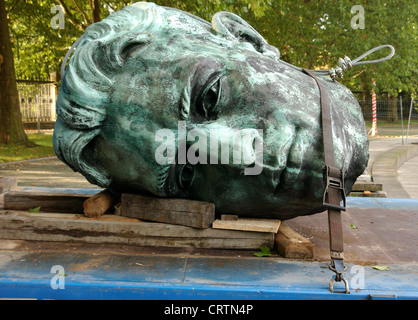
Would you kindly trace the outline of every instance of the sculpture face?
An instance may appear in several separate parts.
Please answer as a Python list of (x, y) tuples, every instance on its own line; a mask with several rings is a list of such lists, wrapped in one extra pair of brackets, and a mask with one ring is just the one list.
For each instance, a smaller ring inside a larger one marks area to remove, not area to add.
[[(88, 28), (85, 37), (69, 63), (57, 103), (58, 118), (54, 134), (54, 146), (58, 156), (92, 182), (117, 192), (143, 193), (166, 197), (180, 197), (213, 202), (218, 212), (233, 213), (243, 216), (266, 217), (285, 219), (322, 211), (323, 181), (323, 153), (319, 91), (314, 80), (300, 71), (280, 61), (278, 50), (268, 45), (254, 29), (234, 15), (224, 13), (216, 14), (212, 25), (182, 12), (149, 4), (137, 3)], [(360, 107), (350, 91), (339, 83), (323, 78), (324, 83), (330, 92), (336, 165), (346, 171), (345, 190), (349, 191), (357, 176), (363, 172), (368, 160), (368, 142)], [(131, 17), (129, 26), (121, 27), (124, 14)], [(241, 162), (234, 158), (234, 150), (240, 150)], [(256, 162), (252, 164), (244, 161), (246, 156)], [(153, 22), (150, 27), (143, 27), (151, 18)], [(171, 160), (162, 163), (161, 158)]]

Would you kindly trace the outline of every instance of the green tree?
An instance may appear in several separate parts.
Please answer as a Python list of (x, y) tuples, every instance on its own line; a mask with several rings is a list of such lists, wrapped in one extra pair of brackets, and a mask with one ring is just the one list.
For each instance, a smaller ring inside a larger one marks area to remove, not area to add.
[(0, 144), (19, 143), (27, 143), (28, 140), (23, 128), (22, 119), (20, 109), (16, 80), (13, 56), (9, 32), (7, 14), (4, 0), (0, 0), (0, 84), (1, 88), (0, 93)]
[[(280, 50), (282, 59), (300, 67), (313, 68), (331, 68), (337, 65), (338, 58), (347, 55), (353, 59), (371, 48), (383, 44), (392, 44), (397, 50), (395, 57), (389, 61), (381, 64), (360, 66), (345, 73), (342, 82), (353, 91), (363, 92), (366, 97), (371, 92), (371, 78), (376, 79), (376, 92), (386, 92), (395, 98), (401, 92), (409, 94), (416, 93), (417, 89), (417, 8), (414, 0), (377, 0), (372, 2), (363, 0), (356, 1), (348, 0), (306, 0), (302, 1), (278, 0), (154, 0), (156, 4), (178, 8), (199, 16), (209, 21), (214, 13), (222, 10), (236, 13), (251, 24), (273, 45)], [(8, 0), (10, 11), (12, 41), (18, 77), (47, 77), (51, 71), (58, 71), (64, 56), (71, 45), (83, 32), (88, 25), (133, 2), (124, 0), (87, 0), (83, 1), (69, 0)], [(51, 16), (50, 8), (58, 2), (65, 8), (65, 30), (55, 30), (50, 27)], [(351, 11), (352, 5), (361, 5), (365, 12), (365, 29), (355, 29), (351, 28), (351, 21), (355, 15)], [(366, 59), (373, 59), (385, 56), (388, 52), (378, 52)]]

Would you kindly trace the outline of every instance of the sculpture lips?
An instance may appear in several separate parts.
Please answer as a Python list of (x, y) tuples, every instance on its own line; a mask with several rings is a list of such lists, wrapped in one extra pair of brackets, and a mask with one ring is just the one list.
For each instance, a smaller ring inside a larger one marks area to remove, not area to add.
[(300, 136), (300, 134), (296, 133), (287, 151), (286, 163), (281, 167), (282, 169), (273, 175), (277, 177), (279, 173), (279, 178), (277, 184), (275, 188), (275, 194), (276, 196), (283, 192), (290, 190), (298, 190), (306, 186), (307, 182), (311, 180), (311, 176), (307, 172), (307, 168), (306, 167), (308, 163), (306, 160), (312, 161), (312, 155), (306, 147), (303, 140)]
[(282, 181), (284, 180), (285, 169), (280, 170), (274, 172), (273, 175), (273, 179), (277, 179), (277, 183), (276, 181), (274, 181), (275, 185), (274, 192), (274, 196), (278, 196), (280, 194), (279, 190), (282, 185)]
[(289, 166), (292, 166), (292, 163), (290, 161), (290, 154), (295, 141), (296, 140), (292, 139), (292, 142), (288, 144), (288, 146), (287, 150), (283, 148), (280, 151), (277, 155), (278, 169), (277, 166), (272, 174), (272, 178), (274, 186), (274, 196), (278, 196), (280, 193), (279, 189), (283, 186), (285, 179), (285, 175)]

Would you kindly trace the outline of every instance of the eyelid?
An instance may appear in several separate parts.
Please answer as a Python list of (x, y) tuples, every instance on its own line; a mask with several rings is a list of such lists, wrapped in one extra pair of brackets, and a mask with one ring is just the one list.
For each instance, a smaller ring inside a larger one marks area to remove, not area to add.
[(217, 106), (219, 105), (219, 101), (222, 93), (222, 84), (221, 80), (225, 75), (221, 72), (217, 72), (209, 78), (209, 79), (205, 84), (198, 97), (196, 104), (201, 104), (204, 98), (207, 93), (215, 84), (219, 82), (219, 85), (217, 95), (217, 99), (214, 107), (211, 111), (211, 112), (215, 112), (219, 111)]

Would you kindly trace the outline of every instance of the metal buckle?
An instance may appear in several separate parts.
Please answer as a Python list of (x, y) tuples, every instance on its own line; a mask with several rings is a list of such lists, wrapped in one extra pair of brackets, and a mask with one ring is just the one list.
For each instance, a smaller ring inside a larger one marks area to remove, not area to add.
[[(326, 185), (323, 197), (323, 205), (324, 207), (341, 211), (346, 211), (346, 196), (344, 188), (344, 174), (341, 169), (339, 169), (326, 165), (324, 170), (325, 170), (324, 176), (325, 178), (325, 185)], [(338, 205), (329, 203), (328, 196), (329, 188), (337, 189), (340, 193), (343, 201), (343, 206)]]
[(350, 293), (349, 288), (348, 282), (343, 276), (342, 278), (343, 283), (344, 281), (345, 287), (344, 291), (336, 291), (334, 292), (334, 288), (333, 283), (335, 279), (336, 275), (335, 277), (334, 275), (330, 281), (329, 285), (329, 289), (331, 293), (342, 293), (348, 294)]
[(335, 293), (346, 293), (346, 294), (350, 293), (349, 288), (348, 281), (344, 278), (343, 273), (346, 269), (345, 265), (344, 267), (343, 259), (339, 259), (333, 258), (331, 260), (331, 265), (329, 266), (330, 270), (331, 270), (336, 273), (331, 279), (329, 283), (329, 289), (331, 293), (334, 293), (334, 288), (333, 283), (335, 281), (339, 282), (343, 281), (345, 286), (345, 291), (336, 291)]

